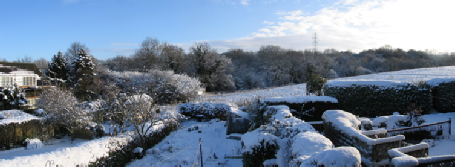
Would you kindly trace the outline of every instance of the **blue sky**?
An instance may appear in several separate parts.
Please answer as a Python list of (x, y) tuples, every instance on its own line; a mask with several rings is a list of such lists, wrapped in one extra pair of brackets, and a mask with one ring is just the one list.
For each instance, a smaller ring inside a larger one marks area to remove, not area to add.
[(454, 52), (452, 42), (455, 37), (453, 32), (455, 23), (451, 17), (455, 15), (452, 1), (448, 0), (386, 0), (382, 1), (332, 0), (171, 0), (121, 0), (62, 0), (58, 1), (18, 0), (0, 0), (0, 59), (6, 58), (9, 62), (28, 55), (35, 59), (44, 58), (48, 60), (59, 51), (65, 52), (72, 42), (78, 41), (87, 45), (96, 58), (105, 59), (119, 55), (129, 56), (139, 47), (139, 43), (147, 37), (153, 37), (179, 46), (186, 50), (195, 42), (207, 42), (221, 53), (231, 48), (240, 48), (250, 51), (257, 51), (261, 45), (279, 45), (285, 48), (300, 50), (311, 48), (311, 35), (316, 31), (319, 36), (319, 49), (334, 48), (341, 50), (350, 49), (357, 52), (364, 49), (377, 48), (386, 44), (406, 49), (436, 49), (440, 51)]

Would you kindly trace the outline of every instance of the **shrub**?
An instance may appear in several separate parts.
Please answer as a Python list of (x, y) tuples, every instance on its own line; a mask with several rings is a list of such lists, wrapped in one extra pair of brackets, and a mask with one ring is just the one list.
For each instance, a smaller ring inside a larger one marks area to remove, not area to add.
[(202, 115), (204, 116), (204, 119), (211, 119), (218, 118), (221, 120), (226, 120), (227, 114), (230, 110), (230, 106), (224, 103), (212, 104), (214, 103), (199, 103), (195, 104), (191, 103), (186, 103), (178, 105), (178, 112), (186, 116), (191, 116), (192, 118), (196, 118), (197, 116)]
[(307, 94), (310, 93), (312, 93), (316, 95), (317, 96), (321, 96), (323, 94), (322, 89), (324, 85), (327, 81), (326, 79), (319, 76), (315, 74), (311, 74), (311, 75), (308, 80), (306, 87), (307, 87)]

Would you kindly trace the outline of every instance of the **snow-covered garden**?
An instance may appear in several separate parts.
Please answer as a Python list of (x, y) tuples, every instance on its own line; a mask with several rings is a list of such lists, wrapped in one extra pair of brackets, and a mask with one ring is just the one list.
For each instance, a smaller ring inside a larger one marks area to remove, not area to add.
[[(364, 161), (359, 152), (353, 147), (337, 147), (326, 137), (315, 130), (311, 124), (295, 117), (294, 110), (287, 106), (254, 106), (253, 100), (260, 99), (265, 103), (285, 102), (291, 104), (314, 102), (325, 102), (336, 103), (340, 101), (332, 97), (306, 96), (306, 84), (294, 85), (276, 88), (221, 94), (208, 94), (197, 96), (199, 89), (197, 81), (182, 75), (175, 75), (171, 72), (155, 71), (145, 75), (137, 73), (113, 73), (109, 74), (113, 83), (109, 86), (121, 84), (127, 88), (133, 88), (137, 95), (123, 94), (113, 88), (106, 97), (101, 100), (89, 102), (78, 108), (71, 108), (77, 106), (75, 99), (66, 98), (65, 92), (48, 92), (49, 97), (57, 96), (61, 98), (48, 99), (48, 103), (39, 105), (45, 109), (34, 115), (17, 110), (8, 110), (0, 112), (0, 125), (21, 124), (30, 121), (38, 121), (51, 118), (64, 124), (66, 120), (88, 123), (83, 126), (79, 124), (74, 126), (69, 122), (66, 126), (68, 131), (83, 127), (103, 129), (103, 134), (113, 135), (89, 139), (76, 139), (72, 142), (71, 137), (37, 139), (35, 138), (26, 139), (23, 147), (14, 147), (8, 150), (0, 151), (0, 166), (42, 166), (47, 164), (69, 166), (96, 164), (101, 165), (110, 163), (109, 159), (123, 156), (120, 152), (125, 150), (131, 154), (128, 166), (197, 166), (203, 162), (207, 166), (239, 166), (260, 160), (263, 165), (302, 166), (327, 165), (331, 163), (358, 165)], [(453, 81), (455, 66), (435, 68), (409, 70), (330, 80), (327, 85), (342, 86), (347, 83), (355, 83), (361, 85), (373, 85), (381, 87), (393, 87), (397, 85), (418, 84), (425, 82), (432, 85)], [(368, 119), (376, 130), (391, 130), (404, 127), (400, 123), (407, 120), (405, 113), (395, 113), (391, 115), (379, 115), (369, 118), (360, 118), (364, 121)], [(429, 144), (428, 156), (455, 155), (455, 139), (454, 135), (425, 141)], [(227, 135), (226, 114), (230, 112), (236, 112), (235, 120), (251, 117), (252, 123), (249, 131), (245, 134), (237, 133)], [(178, 98), (193, 99), (193, 103), (182, 104), (178, 107), (150, 105), (149, 101), (154, 98), (147, 95), (150, 91), (169, 97), (161, 99), (163, 103), (169, 103), (168, 99)], [(414, 124), (408, 126), (426, 125), (455, 118), (455, 112), (441, 113), (436, 110), (432, 110), (420, 117), (426, 122)], [(166, 127), (169, 120), (175, 122), (182, 121), (176, 130), (172, 130), (160, 135), (160, 141), (154, 141), (150, 134), (159, 133)], [(170, 94), (166, 91), (169, 85), (168, 79), (185, 80), (172, 88), (181, 94)], [(85, 117), (89, 115), (95, 118), (99, 109), (103, 109), (103, 120), (97, 123)], [(196, 118), (206, 118), (209, 122), (198, 122), (194, 119), (183, 118), (180, 113)], [(58, 114), (70, 112), (83, 117), (58, 117)], [(154, 85), (154, 90), (140, 88), (141, 84)], [(56, 105), (66, 106), (64, 111), (51, 109)], [(259, 119), (257, 113), (251, 112), (255, 107), (262, 110)], [(158, 82), (152, 82), (149, 78), (153, 76), (160, 78)], [(148, 143), (148, 148), (138, 147), (152, 141), (153, 144)], [(455, 127), (452, 123), (449, 130), (454, 131)], [(264, 153), (264, 157), (258, 157), (259, 153)], [(198, 109), (199, 113), (191, 113)]]

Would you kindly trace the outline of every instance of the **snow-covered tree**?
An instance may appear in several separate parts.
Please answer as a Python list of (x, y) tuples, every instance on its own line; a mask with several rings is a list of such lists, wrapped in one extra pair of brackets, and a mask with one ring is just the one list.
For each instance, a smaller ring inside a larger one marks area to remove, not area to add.
[[(56, 124), (60, 124), (61, 125), (73, 134), (75, 129), (75, 128), (79, 128), (83, 127), (87, 124), (90, 119), (87, 112), (77, 105), (77, 98), (69, 91), (61, 89), (57, 87), (54, 87), (49, 89), (45, 89), (40, 95), (40, 97), (37, 103), (38, 107), (44, 110), (44, 114), (47, 120), (52, 122)], [(74, 140), (74, 135), (72, 135), (72, 140)]]
[(80, 99), (84, 100), (88, 100), (94, 95), (93, 91), (90, 90), (90, 87), (93, 83), (94, 76), (95, 74), (93, 73), (95, 65), (92, 62), (92, 56), (88, 55), (85, 49), (80, 49), (79, 54), (78, 56), (74, 58), (70, 68), (69, 75), (70, 86), (74, 88), (75, 96)]
[(7, 86), (0, 92), (0, 101), (3, 101), (4, 107), (3, 109), (19, 109), (20, 107), (20, 105), (26, 104), (28, 101), (25, 96), (24, 90), (17, 86), (17, 84), (13, 84), (15, 85)]
[(64, 57), (62, 52), (59, 51), (57, 55), (54, 55), (54, 56), (52, 60), (48, 65), (47, 76), (51, 78), (59, 78), (65, 80), (67, 80), (68, 69), (65, 57)]
[(232, 70), (232, 66), (231, 59), (223, 55), (219, 55), (216, 50), (211, 48), (208, 43), (197, 43), (190, 47), (190, 52), (189, 57), (191, 57), (193, 62), (194, 72), (195, 76), (200, 79), (206, 88), (207, 92), (216, 91), (228, 91), (236, 89), (235, 88), (234, 78), (230, 74), (230, 70)]

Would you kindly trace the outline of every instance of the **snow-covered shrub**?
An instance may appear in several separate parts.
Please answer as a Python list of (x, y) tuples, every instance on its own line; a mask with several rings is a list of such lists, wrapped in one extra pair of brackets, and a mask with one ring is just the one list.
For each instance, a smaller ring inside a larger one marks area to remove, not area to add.
[(258, 164), (262, 164), (265, 160), (272, 159), (276, 159), (275, 155), (279, 149), (278, 142), (278, 138), (273, 135), (268, 133), (264, 133), (257, 129), (250, 132), (245, 133), (242, 137), (242, 142), (243, 162), (244, 166), (257, 166)]
[(341, 109), (362, 117), (375, 117), (378, 115), (392, 115), (393, 112), (399, 112), (403, 114), (408, 111), (407, 107), (412, 100), (417, 101), (425, 114), (430, 111), (431, 104), (430, 102), (431, 92), (426, 86), (420, 87), (411, 84), (394, 81), (370, 81), (372, 80), (364, 81), (354, 80), (352, 81), (331, 81), (325, 84), (324, 89), (325, 96), (330, 96), (336, 98)]
[(230, 110), (231, 110), (229, 105), (224, 103), (218, 103), (220, 104), (212, 103), (185, 103), (183, 104), (179, 104), (178, 107), (178, 112), (182, 114), (188, 116), (192, 116), (190, 117), (195, 118), (199, 116), (203, 116), (205, 120), (206, 119), (211, 119), (218, 118), (222, 120), (226, 120), (227, 114)]
[(253, 128), (257, 128), (261, 125), (264, 124), (263, 114), (264, 114), (266, 108), (266, 104), (261, 102), (259, 99), (254, 99), (254, 100), (245, 106), (246, 112), (249, 113), (251, 120), (252, 120)]
[(288, 106), (291, 110), (292, 113), (295, 117), (308, 122), (311, 121), (322, 121), (321, 117), (323, 113), (327, 110), (338, 109), (338, 100), (332, 97), (324, 96), (294, 96), (290, 97), (268, 98), (266, 98), (262, 101), (269, 106), (284, 105)]
[(433, 79), (428, 81), (428, 84), (432, 86), (433, 104), (434, 108), (439, 112), (451, 112), (455, 111), (455, 105), (452, 104), (455, 100), (455, 95), (454, 97), (455, 91), (455, 78), (436, 78), (438, 79)]
[(167, 71), (151, 70), (148, 72), (135, 72), (131, 71), (121, 72), (109, 71), (105, 72), (106, 77), (110, 80), (115, 82), (117, 86), (124, 90), (124, 92), (133, 93), (145, 93), (137, 91), (146, 89), (146, 94), (151, 95), (156, 103), (163, 104), (168, 104), (178, 102), (184, 102), (193, 99), (197, 96), (198, 91), (201, 90), (201, 82), (184, 74), (176, 74), (172, 71)]
[(41, 148), (43, 147), (43, 143), (39, 140), (41, 139), (33, 138), (35, 139), (30, 139), (26, 138), (24, 142), (26, 145), (27, 150)]
[(322, 88), (327, 81), (326, 79), (319, 76), (315, 74), (313, 74), (308, 78), (307, 85), (307, 92), (310, 93), (315, 94), (317, 96), (321, 96), (323, 93)]
[(291, 155), (293, 160), (293, 164), (300, 164), (305, 160), (310, 157), (314, 154), (325, 150), (333, 148), (333, 145), (331, 141), (322, 135), (316, 132), (308, 131), (299, 134), (293, 137), (290, 141), (292, 144), (290, 150), (291, 148)]
[(307, 159), (302, 163), (301, 167), (310, 167), (327, 166), (348, 167), (359, 167), (361, 164), (361, 155), (357, 149), (353, 147), (339, 147), (335, 148), (322, 151), (313, 155)]
[(3, 108), (6, 109), (19, 109), (19, 106), (23, 105), (27, 103), (28, 103), (28, 99), (26, 99), (24, 90), (17, 86), (17, 84), (15, 84), (11, 86), (6, 86), (5, 88), (0, 91), (0, 101), (3, 102)]

